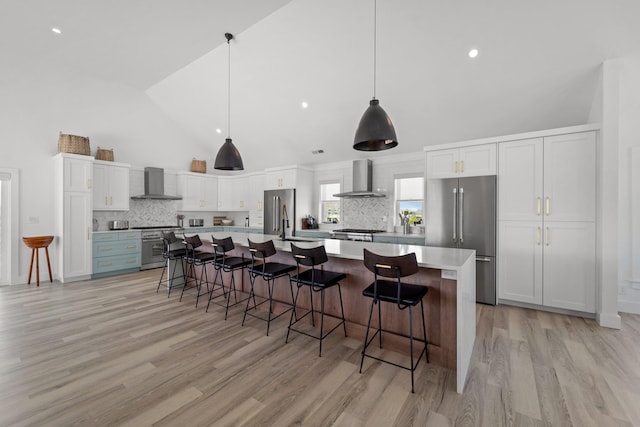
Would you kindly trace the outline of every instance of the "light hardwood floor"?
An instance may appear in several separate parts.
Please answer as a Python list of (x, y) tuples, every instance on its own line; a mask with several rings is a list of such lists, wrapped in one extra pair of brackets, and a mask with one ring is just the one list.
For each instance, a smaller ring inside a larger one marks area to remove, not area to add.
[[(363, 375), (358, 373), (361, 341), (345, 337), (337, 329), (323, 346), (323, 357), (317, 357), (317, 341), (296, 333), (285, 345), (286, 315), (273, 324), (271, 336), (265, 337), (265, 323), (251, 318), (241, 327), (241, 307), (234, 307), (225, 322), (224, 309), (214, 305), (206, 314), (204, 303), (195, 310), (193, 294), (178, 302), (179, 292), (169, 298), (154, 291), (160, 270), (150, 271), (74, 284), (45, 283), (38, 287), (25, 285), (0, 288), (0, 425), (53, 426), (85, 425), (116, 426), (300, 425), (373, 426), (527, 425), (578, 426), (640, 425), (640, 316), (624, 315), (622, 331), (599, 328), (595, 321), (506, 306), (491, 307), (479, 305), (476, 345), (464, 395), (455, 393), (455, 372), (422, 363), (416, 375), (416, 394), (410, 394), (409, 372), (367, 359)], [(386, 356), (405, 363), (406, 356), (382, 350)]]

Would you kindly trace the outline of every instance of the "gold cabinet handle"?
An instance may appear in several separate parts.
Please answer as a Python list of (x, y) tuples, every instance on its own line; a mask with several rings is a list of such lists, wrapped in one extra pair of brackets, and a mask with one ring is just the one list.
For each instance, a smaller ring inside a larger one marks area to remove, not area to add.
[(549, 227), (546, 227), (546, 231), (545, 240), (546, 246), (549, 246), (550, 244), (550, 231)]
[(91, 179), (88, 179), (87, 182), (87, 189), (91, 189), (92, 188), (92, 184)]
[(458, 171), (458, 161), (455, 161), (454, 164), (454, 173), (457, 173)]
[(537, 245), (540, 245), (541, 243), (541, 227), (537, 227)]
[(460, 172), (463, 173), (464, 173), (464, 162), (462, 159), (460, 162), (461, 168)]
[(136, 247), (135, 245), (128, 245), (127, 247), (128, 249), (132, 249)]
[(542, 215), (541, 214), (541, 197), (537, 197), (537, 211), (536, 211), (538, 216)]
[(109, 197), (105, 196), (105, 205), (108, 205), (108, 198)]
[(546, 197), (546, 215), (549, 216), (550, 214), (550, 197)]

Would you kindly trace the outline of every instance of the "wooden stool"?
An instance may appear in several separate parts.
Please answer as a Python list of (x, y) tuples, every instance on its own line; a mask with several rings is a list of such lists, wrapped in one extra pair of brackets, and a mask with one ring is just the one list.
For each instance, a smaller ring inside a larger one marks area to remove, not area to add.
[(49, 255), (48, 251), (48, 247), (53, 240), (55, 236), (35, 236), (33, 237), (23, 237), (23, 241), (27, 247), (31, 248), (32, 250), (29, 274), (28, 279), (28, 284), (30, 284), (32, 274), (34, 255), (35, 253), (36, 263), (36, 274), (37, 286), (39, 286), (39, 257), (38, 248), (44, 248), (46, 253), (47, 263), (50, 280), (53, 283)]

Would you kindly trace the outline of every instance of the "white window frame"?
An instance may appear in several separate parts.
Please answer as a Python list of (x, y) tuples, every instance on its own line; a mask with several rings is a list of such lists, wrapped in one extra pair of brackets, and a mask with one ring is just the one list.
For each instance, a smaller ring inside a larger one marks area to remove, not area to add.
[[(393, 187), (394, 195), (394, 226), (400, 226), (399, 209), (399, 202), (402, 201), (413, 202), (413, 201), (422, 203), (422, 208), (423, 214), (422, 219), (423, 225), (425, 220), (425, 178), (423, 173), (418, 172), (414, 173), (398, 174), (394, 175)], [(407, 179), (409, 178), (422, 178), (423, 182), (423, 195), (422, 199), (398, 199), (397, 188), (396, 181), (400, 179)]]
[[(331, 224), (326, 222), (325, 223), (323, 204), (326, 202), (335, 202), (335, 200), (322, 200), (322, 186), (330, 184), (338, 184), (339, 188), (338, 192), (342, 192), (342, 181), (338, 179), (333, 179), (331, 180), (323, 180), (319, 182), (318, 189), (318, 224)], [(343, 211), (342, 202), (341, 198), (337, 201), (339, 205), (338, 223), (342, 223), (342, 217)]]

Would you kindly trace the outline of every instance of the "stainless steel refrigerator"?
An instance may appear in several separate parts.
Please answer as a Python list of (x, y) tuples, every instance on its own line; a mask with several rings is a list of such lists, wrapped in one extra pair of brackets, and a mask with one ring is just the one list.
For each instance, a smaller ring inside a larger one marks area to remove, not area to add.
[(495, 176), (481, 176), (481, 177), (434, 179), (427, 180), (426, 215), (426, 242), (428, 246), (433, 246), (472, 249), (476, 249), (476, 302), (496, 305), (496, 215), (497, 205)]
[(286, 237), (294, 236), (295, 232), (296, 215), (295, 211), (296, 197), (295, 189), (284, 189), (282, 190), (268, 190), (264, 191), (264, 214), (263, 233), (271, 235), (281, 235), (283, 225)]

